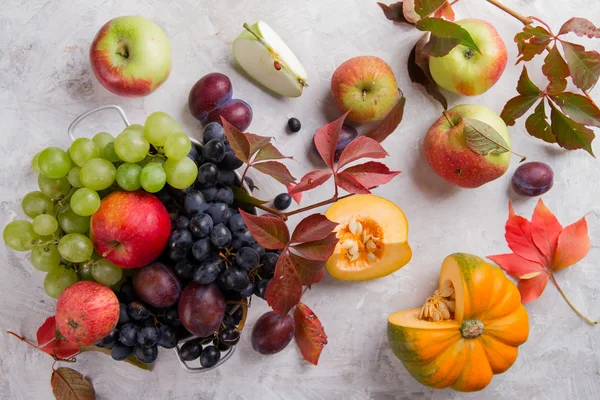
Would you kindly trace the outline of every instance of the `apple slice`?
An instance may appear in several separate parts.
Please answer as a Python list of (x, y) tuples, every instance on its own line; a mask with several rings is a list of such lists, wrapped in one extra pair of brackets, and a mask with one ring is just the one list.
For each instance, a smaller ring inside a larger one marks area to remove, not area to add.
[(244, 24), (245, 31), (238, 36), (233, 43), (233, 54), (240, 65), (250, 76), (269, 89), (283, 96), (292, 97), (299, 97), (306, 85), (307, 75), (299, 60), (274, 30), (263, 21), (259, 21), (253, 25)]

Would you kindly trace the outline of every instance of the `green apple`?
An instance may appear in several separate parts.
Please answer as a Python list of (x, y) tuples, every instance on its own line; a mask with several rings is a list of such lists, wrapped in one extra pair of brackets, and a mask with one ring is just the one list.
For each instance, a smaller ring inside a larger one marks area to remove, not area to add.
[(333, 74), (331, 82), (331, 90), (334, 101), (342, 112), (350, 111), (348, 119), (357, 123), (367, 123), (379, 120), (389, 112), (396, 102), (398, 95), (398, 87), (394, 73), (386, 62), (376, 56), (359, 56), (348, 60), (339, 66)]
[(463, 45), (458, 45), (445, 56), (441, 57), (429, 57), (429, 65), (431, 74), (436, 83), (441, 87), (447, 90), (458, 94), (470, 96), (483, 93), (492, 87), (502, 75), (507, 63), (507, 54), (506, 47), (504, 42), (494, 27), (485, 21), (477, 19), (464, 19), (456, 22), (456, 23), (468, 31), (481, 53), (475, 51)]
[(244, 24), (245, 30), (233, 41), (233, 50), (234, 56), (242, 68), (254, 79), (267, 88), (280, 95), (290, 97), (299, 97), (307, 83), (307, 74), (300, 61), (275, 31), (263, 21), (259, 21), (251, 26)]
[(138, 16), (123, 16), (108, 21), (96, 35), (90, 49), (90, 61), (92, 70), (99, 81), (106, 89), (118, 95), (128, 97), (136, 97), (148, 95), (158, 88), (167, 78), (170, 74), (172, 61), (169, 41), (164, 31), (152, 21)]
[[(431, 127), (428, 131), (424, 141), (424, 153), (429, 164), (438, 175), (450, 182), (464, 188), (475, 188), (502, 176), (508, 169), (511, 157), (510, 148), (510, 136), (506, 125), (499, 115), (489, 108), (478, 105), (459, 105), (445, 112)], [(472, 150), (467, 143), (464, 133), (464, 125), (460, 123), (462, 118), (468, 118), (486, 123), (500, 135), (508, 145), (507, 151), (502, 153), (490, 153), (482, 155)]]

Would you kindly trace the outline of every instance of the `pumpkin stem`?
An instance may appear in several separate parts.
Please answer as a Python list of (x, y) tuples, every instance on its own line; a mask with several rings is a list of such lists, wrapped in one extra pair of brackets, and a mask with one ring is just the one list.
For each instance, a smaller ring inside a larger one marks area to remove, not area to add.
[(460, 329), (461, 333), (464, 338), (475, 338), (481, 335), (484, 331), (484, 324), (479, 320), (468, 320), (463, 322)]

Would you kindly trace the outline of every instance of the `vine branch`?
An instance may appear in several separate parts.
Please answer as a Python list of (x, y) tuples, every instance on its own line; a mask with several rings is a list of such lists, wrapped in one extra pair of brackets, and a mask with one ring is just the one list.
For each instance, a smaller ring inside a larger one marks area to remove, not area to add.
[(529, 25), (533, 23), (533, 19), (530, 17), (526, 17), (513, 10), (496, 0), (485, 0), (489, 3), (493, 5), (510, 15), (517, 19), (525, 25)]

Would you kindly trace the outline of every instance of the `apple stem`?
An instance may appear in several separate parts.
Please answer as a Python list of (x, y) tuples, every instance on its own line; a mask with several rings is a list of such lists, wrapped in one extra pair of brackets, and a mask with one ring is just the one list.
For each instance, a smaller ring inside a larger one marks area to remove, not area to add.
[(244, 22), (243, 27), (248, 31), (260, 42), (271, 52), (271, 47), (266, 43), (262, 37), (261, 37), (251, 29), (251, 28), (246, 22), (245, 24)]
[(442, 112), (445, 118), (446, 118), (450, 125), (452, 127), (456, 126), (452, 121), (450, 118), (450, 117), (447, 111), (443, 110), (445, 111)]
[(553, 274), (550, 274), (550, 279), (553, 283), (559, 292), (568, 304), (578, 316), (579, 316), (590, 325), (595, 325), (600, 323), (600, 321), (593, 321), (588, 318), (581, 313), (570, 301), (557, 282)]
[(362, 93), (362, 100), (365, 101), (366, 99), (367, 94), (366, 90), (363, 90)]

